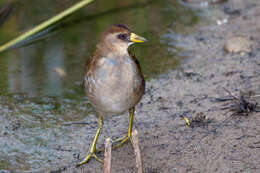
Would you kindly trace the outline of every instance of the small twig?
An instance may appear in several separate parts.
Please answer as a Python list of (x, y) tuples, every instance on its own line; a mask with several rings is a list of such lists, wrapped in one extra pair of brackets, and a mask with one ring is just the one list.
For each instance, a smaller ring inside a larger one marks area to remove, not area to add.
[(184, 120), (187, 126), (191, 126), (191, 123), (189, 119), (188, 119), (184, 114), (180, 116), (184, 119)]
[(69, 152), (73, 152), (73, 150), (71, 149), (64, 149), (60, 147), (62, 146), (58, 146), (58, 147), (51, 148), (58, 151)]
[(239, 98), (237, 97), (228, 90), (227, 89), (223, 87), (224, 90), (231, 96), (237, 100), (239, 100)]
[(250, 97), (255, 98), (260, 97), (260, 95), (255, 95)]
[(143, 173), (143, 168), (142, 163), (141, 154), (139, 146), (138, 138), (138, 134), (137, 130), (134, 130), (132, 133), (132, 138), (134, 150), (136, 159), (136, 164), (137, 172), (139, 173)]
[(107, 138), (105, 143), (105, 147), (104, 162), (104, 173), (110, 173), (111, 171), (111, 157), (112, 153), (111, 155), (112, 147), (112, 142), (110, 138)]

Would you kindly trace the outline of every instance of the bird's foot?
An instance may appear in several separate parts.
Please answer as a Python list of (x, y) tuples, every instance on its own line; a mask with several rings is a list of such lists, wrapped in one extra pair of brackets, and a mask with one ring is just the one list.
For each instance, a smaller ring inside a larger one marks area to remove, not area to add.
[(103, 161), (99, 158), (98, 157), (94, 151), (93, 153), (89, 153), (84, 159), (84, 160), (77, 164), (76, 167), (78, 167), (88, 162), (92, 157), (95, 158), (98, 162), (103, 163)]
[(113, 143), (118, 143), (112, 147), (115, 148), (117, 148), (124, 144), (125, 143), (129, 140), (131, 144), (133, 144), (132, 141), (131, 135), (128, 135), (128, 134), (124, 136), (113, 141)]

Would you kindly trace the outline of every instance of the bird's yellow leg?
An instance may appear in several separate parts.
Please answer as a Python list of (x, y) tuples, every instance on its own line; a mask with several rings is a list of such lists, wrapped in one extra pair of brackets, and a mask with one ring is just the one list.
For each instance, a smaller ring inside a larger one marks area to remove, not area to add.
[(101, 131), (103, 123), (103, 119), (101, 115), (98, 115), (98, 128), (91, 147), (90, 149), (90, 153), (84, 158), (84, 160), (77, 164), (77, 167), (82, 165), (86, 163), (90, 160), (91, 157), (93, 157), (98, 161), (102, 163), (103, 161), (99, 158), (97, 157), (96, 152), (96, 147), (97, 141)]
[(132, 144), (131, 134), (132, 134), (133, 119), (134, 117), (135, 108), (134, 107), (130, 109), (129, 112), (129, 124), (128, 131), (127, 135), (124, 136), (115, 140), (114, 142), (113, 140), (114, 143), (121, 142), (119, 143), (114, 146), (113, 147), (113, 148), (117, 148), (119, 147), (127, 141), (130, 140), (131, 144)]

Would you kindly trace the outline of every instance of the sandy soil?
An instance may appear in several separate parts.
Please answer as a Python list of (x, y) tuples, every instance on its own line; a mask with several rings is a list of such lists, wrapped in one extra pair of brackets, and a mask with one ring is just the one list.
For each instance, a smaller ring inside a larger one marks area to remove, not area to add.
[[(227, 3), (217, 6), (224, 15), (228, 17), (228, 23), (221, 25), (216, 24), (205, 27), (199, 28), (197, 32), (191, 36), (184, 36), (182, 42), (186, 47), (185, 51), (189, 51), (191, 57), (178, 69), (151, 81), (147, 82), (146, 93), (141, 102), (136, 108), (135, 127), (139, 132), (139, 139), (145, 173), (154, 173), (211, 172), (223, 173), (232, 172), (260, 172), (260, 113), (254, 112), (246, 116), (235, 116), (225, 121), (233, 113), (222, 109), (227, 102), (215, 102), (215, 99), (229, 95), (223, 88), (224, 87), (236, 95), (250, 91), (260, 94), (260, 1), (231, 0)], [(133, 149), (129, 143), (112, 151), (112, 172), (123, 173), (136, 172)], [(126, 115), (114, 117), (105, 121), (99, 144), (104, 143), (106, 137), (117, 138), (127, 132), (128, 120)], [(227, 53), (223, 48), (226, 41), (235, 36), (243, 36), (249, 38), (253, 44), (251, 52), (243, 55)], [(92, 136), (84, 132), (89, 131), (95, 133), (96, 127), (84, 127), (78, 134), (78, 140), (82, 139), (84, 143), (78, 144), (78, 148), (81, 154), (74, 159), (75, 163), (80, 158), (84, 157), (92, 141)], [(56, 172), (103, 172), (103, 165), (93, 159), (87, 164), (79, 168), (68, 166), (65, 170), (61, 169)], [(181, 116), (184, 112), (190, 120), (198, 112), (204, 113), (210, 121), (207, 125), (193, 128), (186, 126)], [(90, 119), (96, 120), (93, 114)], [(117, 130), (112, 128), (116, 126)]]

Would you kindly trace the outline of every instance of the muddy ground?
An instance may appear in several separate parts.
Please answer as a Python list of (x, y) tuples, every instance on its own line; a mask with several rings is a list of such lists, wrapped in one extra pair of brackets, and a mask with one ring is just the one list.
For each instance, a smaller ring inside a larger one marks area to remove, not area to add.
[[(256, 94), (260, 92), (260, 1), (244, 1), (230, 0), (227, 4), (216, 6), (228, 19), (228, 23), (221, 25), (213, 24), (201, 28), (192, 36), (184, 36), (181, 43), (186, 46), (186, 50), (192, 55), (181, 67), (147, 83), (146, 92), (141, 102), (136, 108), (135, 127), (139, 132), (139, 139), (142, 155), (144, 169), (146, 173), (203, 172), (215, 172), (219, 173), (228, 172), (246, 172), (251, 173), (260, 171), (260, 113), (256, 111), (247, 115), (229, 117), (233, 113), (222, 109), (228, 102), (216, 102), (215, 98), (229, 96), (223, 87), (227, 89), (236, 96), (243, 92), (247, 93), (251, 91)], [(131, 172), (136, 172), (134, 153), (130, 143), (112, 151), (112, 172), (124, 173)], [(98, 144), (104, 143), (106, 137), (115, 138), (122, 135), (127, 131), (128, 120), (126, 115), (114, 117), (105, 121), (103, 131)], [(235, 36), (243, 36), (250, 39), (253, 44), (250, 53), (241, 54), (225, 52), (223, 48), (226, 41)], [(184, 112), (190, 120), (199, 111), (208, 117), (210, 123), (205, 126), (191, 128), (187, 126), (181, 116)], [(77, 162), (77, 157), (82, 158), (90, 145), (92, 137), (83, 132), (90, 130), (95, 132), (95, 126), (91, 127), (84, 127), (78, 134), (78, 138), (85, 141), (77, 146), (81, 154), (73, 159)], [(79, 168), (68, 167), (60, 172), (103, 172), (103, 165), (92, 159), (88, 164)], [(116, 125), (120, 131), (113, 129)], [(96, 118), (92, 114), (93, 122)]]

